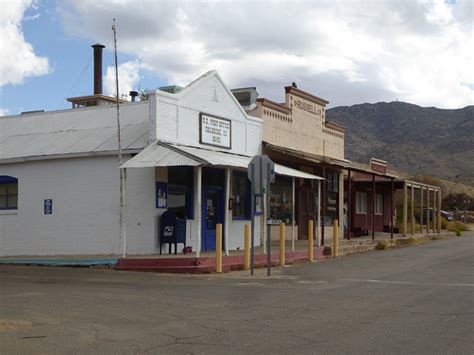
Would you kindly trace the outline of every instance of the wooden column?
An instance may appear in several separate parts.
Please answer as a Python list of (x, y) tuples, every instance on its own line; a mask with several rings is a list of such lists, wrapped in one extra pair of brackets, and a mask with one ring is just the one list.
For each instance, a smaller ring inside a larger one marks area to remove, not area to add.
[(376, 239), (375, 238), (375, 204), (376, 200), (375, 181), (375, 174), (373, 174), (372, 177), (372, 219), (372, 240)]
[(325, 228), (326, 208), (326, 188), (327, 184), (326, 177), (326, 171), (325, 167), (322, 167), (322, 177), (324, 178), (322, 188), (322, 199), (321, 203), (322, 207), (322, 221), (321, 226), (322, 224), (321, 237), (321, 245), (325, 246), (324, 245), (325, 233)]
[(414, 206), (415, 196), (414, 191), (415, 187), (412, 183), (411, 188), (411, 234), (414, 235), (415, 231), (415, 221)]
[(295, 195), (295, 179), (296, 178), (292, 177), (292, 251), (295, 251), (295, 238), (296, 234), (295, 227), (296, 222), (295, 215), (295, 202), (296, 204)]
[(348, 223), (347, 228), (347, 239), (350, 240), (352, 225), (351, 221), (352, 207), (352, 181), (351, 170), (349, 170), (348, 173), (348, 204), (347, 215), (348, 215), (347, 219)]
[(437, 210), (437, 205), (436, 201), (437, 193), (435, 188), (433, 188), (433, 216), (432, 221), (433, 219), (432, 233), (435, 233), (436, 231)]
[(437, 223), (438, 221), (437, 227), (438, 233), (441, 233), (441, 215), (442, 201), (441, 188), (439, 188), (438, 195), (438, 216)]
[(430, 189), (431, 188), (427, 187), (427, 204), (426, 221), (426, 233), (429, 234), (430, 214)]
[(344, 238), (344, 172), (342, 171), (338, 174), (339, 178), (339, 182), (338, 207), (339, 212), (338, 215), (338, 220), (339, 236), (343, 236), (341, 237)]
[(423, 227), (424, 213), (423, 209), (424, 203), (423, 204), (424, 194), (424, 187), (420, 185), (420, 232), (423, 233)]
[(229, 208), (230, 193), (231, 185), (231, 169), (226, 167), (225, 172), (225, 204), (224, 209), (225, 207), (224, 226), (224, 235), (225, 249), (225, 253), (228, 257), (229, 253), (229, 225), (231, 221), (231, 214)]
[(195, 199), (196, 203), (195, 208), (197, 234), (197, 238), (196, 257), (200, 257), (201, 248), (202, 228), (202, 202), (201, 204), (202, 198), (202, 166), (198, 166), (195, 168), (196, 174), (196, 190), (195, 188), (196, 194)]
[(394, 200), (395, 195), (394, 184), (394, 180), (392, 177), (391, 182), (391, 191), (390, 210), (390, 238), (393, 239), (394, 220)]
[(403, 184), (403, 220), (402, 224), (403, 230), (403, 237), (406, 237), (407, 235), (407, 216), (408, 212), (407, 199), (407, 184), (405, 181)]

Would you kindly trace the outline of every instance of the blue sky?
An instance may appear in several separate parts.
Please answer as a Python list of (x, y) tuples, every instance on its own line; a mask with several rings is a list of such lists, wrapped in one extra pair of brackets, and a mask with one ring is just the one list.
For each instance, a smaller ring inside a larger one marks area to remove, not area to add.
[(186, 1), (70, 0), (58, 2), (50, 0), (0, 0), (0, 68), (1, 72), (0, 115), (40, 109), (51, 110), (69, 108), (66, 97), (92, 94), (92, 44), (98, 42), (108, 45), (104, 54), (104, 92), (111, 92), (113, 59), (111, 26), (113, 17), (117, 18), (121, 93), (126, 93), (131, 89), (149, 89), (169, 84), (183, 85), (210, 69), (217, 69), (230, 87), (256, 86), (261, 96), (283, 101), (283, 87), (294, 81), (303, 89), (328, 99), (333, 106), (372, 102), (401, 100), (424, 106), (458, 108), (473, 104), (474, 81), (473, 48), (474, 43), (472, 26), (474, 2), (425, 0), (389, 2), (339, 1), (262, 1), (208, 2)]

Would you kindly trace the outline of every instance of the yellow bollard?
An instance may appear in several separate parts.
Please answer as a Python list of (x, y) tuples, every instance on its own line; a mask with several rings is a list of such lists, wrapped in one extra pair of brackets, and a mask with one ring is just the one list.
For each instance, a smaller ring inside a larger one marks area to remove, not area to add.
[(250, 267), (250, 225), (246, 224), (244, 228), (244, 269), (249, 271)]
[(221, 225), (220, 223), (216, 225), (216, 273), (222, 273), (222, 223)]
[(280, 241), (280, 266), (285, 266), (285, 224), (281, 222), (279, 231)]
[(313, 220), (308, 220), (308, 259), (310, 262), (313, 261)]
[(334, 219), (333, 224), (333, 257), (338, 257), (338, 220), (336, 219)]

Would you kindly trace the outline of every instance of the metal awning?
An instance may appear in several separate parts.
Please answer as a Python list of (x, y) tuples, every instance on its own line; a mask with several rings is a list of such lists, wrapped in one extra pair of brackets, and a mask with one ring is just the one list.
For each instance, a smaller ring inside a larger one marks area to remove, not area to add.
[[(246, 169), (252, 158), (252, 157), (224, 152), (205, 149), (201, 148), (177, 145), (161, 142), (154, 142), (128, 161), (121, 165), (121, 168), (137, 168), (154, 167), (177, 166), (197, 166), (201, 165), (228, 166), (239, 168)], [(324, 180), (321, 177), (294, 169), (286, 166), (275, 163), (275, 173), (281, 175), (293, 177), (317, 180)]]

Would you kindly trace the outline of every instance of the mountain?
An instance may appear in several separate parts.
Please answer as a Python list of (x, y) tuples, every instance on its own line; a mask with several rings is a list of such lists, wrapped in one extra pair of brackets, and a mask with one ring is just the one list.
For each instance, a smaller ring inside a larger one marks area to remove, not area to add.
[(389, 168), (412, 175), (428, 175), (473, 186), (474, 182), (474, 106), (470, 106), (460, 109), (440, 109), (432, 107), (424, 107), (402, 102), (382, 103), (335, 107), (326, 111), (326, 119), (341, 124), (346, 127), (345, 141), (345, 157), (351, 160), (367, 163), (371, 157), (387, 160), (389, 164)]

